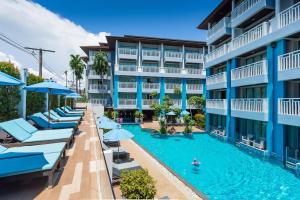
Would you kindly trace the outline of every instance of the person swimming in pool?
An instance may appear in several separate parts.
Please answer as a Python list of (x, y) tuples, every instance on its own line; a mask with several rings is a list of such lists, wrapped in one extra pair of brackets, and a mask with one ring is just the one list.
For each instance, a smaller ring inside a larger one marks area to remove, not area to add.
[(197, 166), (201, 165), (200, 164), (200, 163), (196, 158), (195, 156), (192, 163), (192, 165)]

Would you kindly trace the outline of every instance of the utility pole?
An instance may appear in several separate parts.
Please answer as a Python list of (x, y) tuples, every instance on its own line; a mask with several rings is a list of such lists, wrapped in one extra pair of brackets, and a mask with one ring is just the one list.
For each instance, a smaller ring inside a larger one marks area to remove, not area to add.
[(68, 71), (67, 70), (63, 73), (65, 73), (66, 81), (66, 88), (67, 86), (67, 81), (68, 83), (67, 77)]
[(43, 57), (43, 52), (49, 52), (53, 53), (56, 51), (50, 50), (39, 48), (23, 47), (26, 49), (32, 50), (34, 51), (38, 51), (39, 53), (39, 76), (42, 77), (42, 73)]

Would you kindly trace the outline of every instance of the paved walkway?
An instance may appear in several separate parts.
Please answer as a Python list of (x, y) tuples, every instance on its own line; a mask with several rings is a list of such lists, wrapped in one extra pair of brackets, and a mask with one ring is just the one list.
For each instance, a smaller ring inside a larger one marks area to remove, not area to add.
[(111, 199), (113, 198), (108, 176), (98, 136), (96, 130), (93, 116), (89, 108), (87, 109), (84, 119), (79, 127), (80, 134), (76, 136), (75, 142), (71, 149), (68, 150), (65, 165), (59, 181), (55, 187), (51, 189), (47, 189), (45, 186), (47, 182), (47, 178), (23, 179), (22, 181), (15, 181), (11, 183), (0, 185), (0, 199), (39, 199), (43, 200), (48, 199), (52, 200), (57, 199), (65, 200), (72, 199), (76, 200), (81, 199)]
[[(152, 157), (132, 140), (122, 141), (121, 146), (126, 148), (129, 152), (131, 157), (140, 164), (142, 168), (147, 169), (150, 175), (155, 179), (157, 192), (156, 198), (165, 199), (202, 199), (197, 195), (189, 188), (182, 182), (164, 167)], [(116, 198), (121, 198), (121, 193), (119, 187), (114, 187)]]

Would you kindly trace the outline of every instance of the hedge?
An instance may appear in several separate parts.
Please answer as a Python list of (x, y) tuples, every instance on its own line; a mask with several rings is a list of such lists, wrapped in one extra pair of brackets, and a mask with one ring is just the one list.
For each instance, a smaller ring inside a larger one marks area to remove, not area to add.
[[(26, 103), (27, 108), (26, 113), (27, 115), (31, 115), (37, 112), (40, 112), (44, 110), (45, 104), (44, 106), (45, 100), (44, 101), (45, 94), (43, 93), (31, 92), (27, 92)], [(36, 84), (36, 83), (43, 82), (43, 78), (29, 73), (27, 81), (27, 85)]]

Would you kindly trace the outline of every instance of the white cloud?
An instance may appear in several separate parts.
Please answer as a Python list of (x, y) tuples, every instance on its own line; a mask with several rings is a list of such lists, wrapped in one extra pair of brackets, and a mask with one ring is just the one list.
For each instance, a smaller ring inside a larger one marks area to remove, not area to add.
[[(67, 19), (61, 17), (38, 4), (30, 1), (20, 0), (0, 0), (0, 33), (4, 34), (10, 38), (25, 46), (40, 48), (51, 49), (57, 51), (54, 53), (44, 53), (44, 62), (58, 75), (58, 77), (43, 69), (45, 78), (53, 77), (51, 78), (62, 81), (64, 80), (64, 71), (69, 69), (69, 60), (70, 54), (84, 54), (78, 46), (87, 45), (98, 45), (99, 42), (106, 42), (106, 37), (107, 33), (101, 32), (98, 34), (89, 33), (86, 30)], [(15, 61), (22, 67), (32, 68), (36, 73), (38, 68), (38, 63), (33, 57), (1, 41), (0, 42), (0, 51), (7, 55), (6, 56), (0, 55), (0, 59), (11, 58)]]

